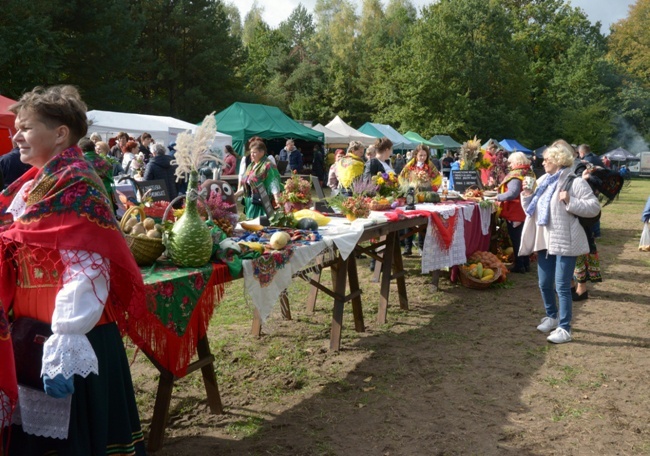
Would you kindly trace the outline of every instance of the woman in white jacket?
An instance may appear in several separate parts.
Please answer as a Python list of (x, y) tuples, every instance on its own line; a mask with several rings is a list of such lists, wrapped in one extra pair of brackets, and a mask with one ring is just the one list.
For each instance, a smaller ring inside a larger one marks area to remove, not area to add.
[[(553, 343), (563, 343), (571, 341), (572, 298), (571, 293), (571, 281), (577, 257), (590, 251), (584, 230), (578, 221), (578, 216), (587, 217), (596, 216), (600, 210), (600, 204), (587, 183), (582, 178), (574, 179), (568, 191), (564, 190), (574, 159), (573, 148), (563, 140), (558, 140), (545, 151), (543, 165), (546, 173), (537, 180), (535, 191), (525, 184), (521, 196), (522, 205), (527, 216), (524, 224), (519, 255), (523, 257), (537, 251), (539, 285), (546, 313), (537, 329), (543, 333), (553, 332), (546, 339)], [(557, 293), (559, 303), (555, 301)]]

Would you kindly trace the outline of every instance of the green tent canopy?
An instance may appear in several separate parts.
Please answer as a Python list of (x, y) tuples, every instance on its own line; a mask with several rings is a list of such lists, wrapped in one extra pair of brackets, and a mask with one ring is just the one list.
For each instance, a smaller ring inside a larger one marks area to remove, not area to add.
[(449, 136), (445, 135), (437, 135), (430, 138), (430, 141), (438, 143), (442, 143), (444, 149), (453, 149), (460, 148), (462, 144), (459, 143)]
[(402, 135), (399, 132), (389, 125), (367, 122), (359, 128), (359, 131), (365, 134), (379, 138), (386, 137), (392, 141), (394, 150), (412, 150), (418, 145)]
[(436, 149), (440, 149), (445, 148), (443, 144), (439, 142), (435, 142), (427, 140), (417, 133), (412, 131), (407, 131), (403, 136), (412, 141), (419, 144), (424, 144), (428, 146)]
[(288, 138), (320, 143), (324, 143), (324, 134), (300, 124), (282, 112), (279, 108), (271, 106), (237, 102), (215, 115), (218, 131), (232, 136), (232, 145), (237, 153), (243, 154), (247, 140), (254, 136), (259, 136), (264, 139), (281, 139)]

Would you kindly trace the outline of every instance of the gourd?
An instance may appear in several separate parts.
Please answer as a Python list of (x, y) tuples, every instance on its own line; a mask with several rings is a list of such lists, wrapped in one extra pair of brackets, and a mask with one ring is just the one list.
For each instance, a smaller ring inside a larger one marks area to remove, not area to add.
[(288, 243), (290, 239), (290, 237), (288, 233), (281, 231), (276, 231), (271, 237), (269, 241), (269, 245), (270, 245), (272, 249), (277, 250), (283, 249)]
[(171, 231), (168, 235), (165, 243), (172, 262), (176, 265), (182, 267), (199, 267), (204, 265), (209, 261), (212, 251), (213, 242), (210, 230), (200, 216), (197, 209), (198, 189), (198, 171), (192, 170), (189, 174), (189, 178), (186, 199), (186, 208), (180, 219), (175, 222)]

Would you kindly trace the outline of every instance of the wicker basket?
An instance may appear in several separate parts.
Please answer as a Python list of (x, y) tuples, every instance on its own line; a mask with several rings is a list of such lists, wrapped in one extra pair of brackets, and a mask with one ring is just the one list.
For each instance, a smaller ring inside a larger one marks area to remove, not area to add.
[[(161, 239), (145, 237), (135, 236), (125, 233), (124, 234), (127, 244), (139, 266), (148, 266), (152, 264), (161, 256), (165, 249)], [(145, 211), (139, 206), (133, 206), (126, 211), (123, 216), (120, 223), (120, 227), (123, 232), (127, 220), (132, 216), (135, 216), (134, 212), (137, 212), (141, 222), (145, 217)]]
[(369, 209), (373, 211), (386, 211), (391, 210), (391, 203), (385, 203), (383, 204), (376, 200), (372, 200), (370, 204), (369, 205)]
[(495, 273), (491, 281), (483, 281), (477, 278), (470, 276), (461, 266), (460, 271), (460, 281), (464, 286), (468, 288), (480, 290), (489, 288), (492, 284), (498, 280), (501, 275), (501, 268), (494, 269)]

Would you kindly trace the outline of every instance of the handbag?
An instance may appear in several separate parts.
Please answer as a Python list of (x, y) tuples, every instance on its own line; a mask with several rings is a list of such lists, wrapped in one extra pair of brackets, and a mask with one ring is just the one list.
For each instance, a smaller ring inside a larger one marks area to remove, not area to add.
[(254, 205), (259, 206), (263, 206), (263, 204), (262, 199), (260, 195), (256, 193), (253, 193), (251, 196), (251, 203)]
[(40, 390), (44, 389), (41, 373), (44, 343), (52, 334), (51, 325), (28, 317), (18, 317), (11, 325), (11, 333), (16, 369), (17, 380), (19, 384)]

